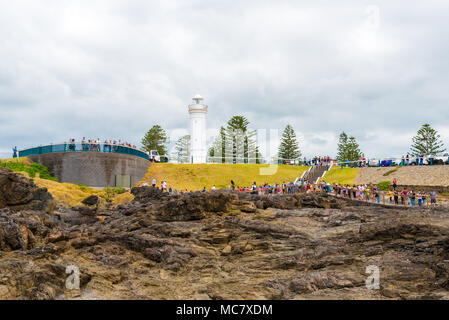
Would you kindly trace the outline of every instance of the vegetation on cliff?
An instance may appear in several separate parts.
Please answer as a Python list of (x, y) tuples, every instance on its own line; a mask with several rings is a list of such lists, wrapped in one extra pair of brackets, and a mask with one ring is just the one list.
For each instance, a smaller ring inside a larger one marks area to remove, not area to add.
[(12, 160), (0, 160), (0, 167), (10, 169), (15, 172), (26, 173), (28, 177), (34, 178), (37, 176), (42, 179), (54, 181), (58, 181), (58, 179), (54, 177), (49, 173), (48, 168), (43, 165), (38, 163), (33, 163), (26, 158), (20, 161), (16, 159)]
[(113, 187), (100, 190), (94, 189), (87, 186), (68, 183), (60, 183), (57, 178), (51, 176), (47, 168), (43, 165), (31, 162), (28, 158), (22, 158), (18, 159), (8, 159), (0, 160), (0, 168), (6, 168), (18, 173), (22, 174), (26, 177), (33, 178), (34, 182), (37, 186), (46, 188), (52, 195), (57, 204), (69, 207), (80, 205), (82, 200), (92, 195), (95, 195), (102, 199), (102, 203), (110, 202), (113, 205), (117, 205), (122, 203), (131, 201), (133, 197), (126, 189)]

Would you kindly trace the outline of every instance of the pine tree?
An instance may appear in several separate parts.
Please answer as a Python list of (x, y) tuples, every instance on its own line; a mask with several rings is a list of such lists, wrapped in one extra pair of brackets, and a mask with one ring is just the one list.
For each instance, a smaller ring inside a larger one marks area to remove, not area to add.
[(245, 133), (246, 132), (248, 128), (249, 122), (244, 116), (233, 116), (227, 123), (227, 127), (228, 129), (241, 130)]
[(348, 160), (351, 161), (355, 161), (360, 159), (361, 157), (362, 159), (362, 153), (360, 150), (359, 145), (356, 140), (355, 137), (351, 136), (347, 144), (347, 152)]
[(156, 150), (158, 151), (160, 155), (166, 154), (166, 144), (169, 142), (165, 130), (163, 130), (161, 126), (157, 125), (154, 125), (145, 135), (143, 139), (141, 141), (142, 146), (145, 151)]
[(209, 149), (209, 155), (211, 158), (211, 162), (218, 163), (224, 163), (226, 162), (225, 157), (225, 153), (226, 129), (222, 126), (220, 130), (219, 134), (215, 139), (212, 146)]
[(180, 138), (179, 138), (175, 145), (175, 148), (176, 152), (173, 156), (173, 158), (178, 159), (179, 162), (184, 163), (189, 163), (190, 161), (190, 135), (186, 135)]
[(223, 154), (227, 163), (260, 163), (261, 156), (256, 144), (256, 130), (248, 130), (249, 121), (243, 116), (233, 116), (227, 123), (226, 128), (221, 131), (221, 135), (223, 143)]
[(341, 132), (339, 139), (339, 142), (337, 148), (337, 161), (342, 162), (346, 160), (355, 161), (361, 158), (363, 154), (360, 150), (359, 145), (356, 140), (353, 136), (349, 137), (345, 132)]
[(234, 116), (227, 122), (226, 127), (221, 126), (219, 134), (215, 139), (212, 146), (209, 149), (209, 155), (212, 162), (221, 163), (261, 163), (262, 157), (256, 143), (256, 131), (248, 129), (249, 121), (243, 116)]
[(296, 135), (292, 127), (288, 124), (285, 128), (282, 137), (278, 152), (279, 158), (284, 159), (293, 159), (293, 160), (297, 159), (301, 157), (301, 151), (300, 153), (298, 142), (296, 138)]
[(244, 116), (233, 116), (227, 123), (225, 131), (225, 146), (226, 162), (239, 163), (244, 163), (245, 158), (246, 154), (248, 140), (246, 135), (249, 122)]
[(413, 156), (426, 155), (430, 155), (435, 156), (447, 150), (444, 147), (444, 143), (440, 140), (440, 136), (435, 129), (434, 129), (428, 124), (424, 124), (418, 131), (416, 136), (412, 140), (411, 152)]
[(342, 162), (346, 160), (348, 160), (347, 147), (348, 141), (348, 137), (346, 133), (344, 132), (342, 132), (339, 137), (339, 142), (337, 146), (337, 161)]

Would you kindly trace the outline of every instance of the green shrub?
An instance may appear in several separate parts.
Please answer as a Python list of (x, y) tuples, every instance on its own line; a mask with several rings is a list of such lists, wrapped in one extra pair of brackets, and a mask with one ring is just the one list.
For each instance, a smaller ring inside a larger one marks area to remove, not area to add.
[(389, 181), (383, 181), (379, 183), (378, 182), (377, 187), (380, 189), (378, 190), (384, 191), (388, 191), (389, 189), (390, 184), (391, 186), (391, 182)]
[(58, 181), (58, 179), (54, 177), (49, 173), (48, 168), (41, 164), (35, 163), (27, 164), (27, 163), (11, 161), (7, 161), (5, 162), (0, 162), (0, 167), (6, 168), (10, 169), (15, 172), (24, 172), (28, 174), (31, 178), (35, 178), (37, 173), (38, 175), (39, 173), (39, 177), (43, 179), (55, 181)]
[(395, 167), (395, 168), (384, 173), (383, 176), (387, 176), (395, 172), (399, 169), (399, 167)]
[(77, 185), (80, 189), (81, 191), (90, 193), (91, 191), (92, 193), (93, 189), (85, 185), (81, 184), (77, 184)]
[(102, 190), (106, 193), (100, 196), (101, 197), (107, 201), (114, 197), (116, 195), (125, 193), (127, 190), (126, 188), (118, 187), (107, 187)]
[(126, 188), (118, 187), (106, 187), (105, 189), (104, 187), (104, 191), (109, 194), (121, 194), (126, 192), (127, 190)]

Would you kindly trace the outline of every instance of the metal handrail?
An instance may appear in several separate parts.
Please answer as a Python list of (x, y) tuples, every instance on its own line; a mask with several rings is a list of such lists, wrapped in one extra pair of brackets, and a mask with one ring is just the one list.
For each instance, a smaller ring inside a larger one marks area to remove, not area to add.
[[(98, 143), (95, 142), (93, 143), (86, 141), (78, 141), (70, 142), (71, 141), (67, 142), (51, 143), (45, 145), (41, 145), (33, 147), (19, 149), (19, 151), (27, 150), (30, 149), (38, 147), (43, 147), (56, 145), (69, 144), (74, 144), (72, 143), (79, 144), (93, 144), (97, 145)], [(112, 143), (108, 143), (100, 142), (100, 144), (105, 145), (109, 145), (114, 146), (112, 145), (126, 147), (132, 149), (140, 151), (145, 152), (137, 148), (125, 146), (126, 145), (115, 143), (117, 144)]]
[(63, 143), (57, 144), (52, 144), (30, 148), (19, 150), (19, 157), (24, 157), (34, 155), (54, 153), (71, 152), (96, 152), (109, 153), (126, 154), (135, 156), (140, 157), (147, 160), (151, 160), (150, 159), (149, 155), (145, 152), (138, 149), (126, 146), (116, 144), (102, 143), (94, 143), (84, 142), (86, 143), (78, 142), (67, 142)]

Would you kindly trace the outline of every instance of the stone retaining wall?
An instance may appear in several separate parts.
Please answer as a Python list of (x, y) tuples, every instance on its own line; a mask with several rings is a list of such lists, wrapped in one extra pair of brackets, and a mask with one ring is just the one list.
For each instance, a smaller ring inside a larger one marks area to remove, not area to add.
[(49, 170), (52, 175), (58, 178), (60, 182), (66, 182), (85, 185), (93, 187), (112, 187), (116, 185), (116, 175), (130, 175), (131, 185), (134, 185), (143, 178), (148, 169), (150, 162), (142, 158), (130, 155), (109, 153), (93, 152), (63, 152), (29, 156), (32, 161), (45, 165)]

